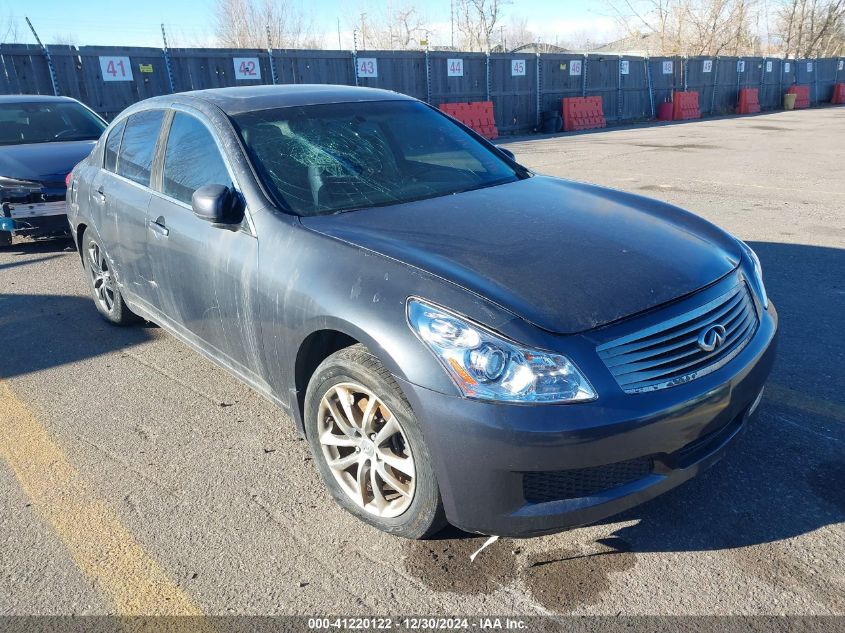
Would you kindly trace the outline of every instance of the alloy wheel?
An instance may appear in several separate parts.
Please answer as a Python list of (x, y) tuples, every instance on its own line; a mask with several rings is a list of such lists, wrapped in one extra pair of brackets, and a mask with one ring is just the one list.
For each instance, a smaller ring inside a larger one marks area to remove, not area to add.
[(323, 455), (334, 478), (348, 497), (367, 512), (383, 518), (397, 517), (408, 509), (414, 498), (416, 472), (411, 448), (401, 424), (382, 401), (370, 389), (354, 383), (341, 383), (330, 388), (321, 400), (317, 420), (317, 430)]
[(91, 277), (96, 300), (105, 311), (110, 313), (113, 309), (116, 298), (116, 286), (115, 281), (112, 275), (108, 260), (104, 252), (96, 242), (91, 242), (88, 249), (88, 255)]

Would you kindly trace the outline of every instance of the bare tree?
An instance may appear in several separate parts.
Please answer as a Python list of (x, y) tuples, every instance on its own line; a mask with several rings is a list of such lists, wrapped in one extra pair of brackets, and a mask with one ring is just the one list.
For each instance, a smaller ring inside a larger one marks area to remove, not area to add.
[(428, 22), (415, 5), (409, 4), (394, 6), (387, 4), (384, 8), (376, 11), (360, 11), (353, 21), (353, 28), (357, 31), (359, 39), (358, 44), (360, 48), (396, 50), (403, 50), (423, 47), (422, 42), (427, 40), (428, 35), (431, 31)]
[(508, 26), (504, 30), (504, 36), (502, 44), (507, 44), (507, 48), (512, 50), (524, 45), (534, 43), (536, 39), (535, 35), (528, 27), (527, 17), (514, 17), (509, 20)]
[(455, 26), (460, 34), (464, 50), (475, 51), (489, 51), (494, 38), (494, 33), (502, 18), (502, 12), (504, 7), (509, 4), (509, 0), (455, 0), (454, 4), (455, 16)]
[(782, 42), (782, 53), (788, 57), (825, 57), (845, 54), (845, 0), (787, 0), (776, 10), (777, 26)]
[(225, 47), (242, 48), (320, 48), (322, 44), (320, 38), (315, 35), (310, 21), (295, 6), (291, 0), (217, 0), (215, 19), (215, 28), (218, 44)]
[(648, 53), (670, 55), (682, 54), (691, 55), (746, 55), (758, 53), (760, 48), (759, 38), (756, 34), (760, 10), (757, 0), (607, 0), (607, 4), (617, 21), (632, 38), (649, 40)]
[(5, 43), (14, 43), (19, 41), (18, 23), (14, 16), (12, 15), (11, 10), (8, 10), (5, 16), (0, 16), (0, 42)]

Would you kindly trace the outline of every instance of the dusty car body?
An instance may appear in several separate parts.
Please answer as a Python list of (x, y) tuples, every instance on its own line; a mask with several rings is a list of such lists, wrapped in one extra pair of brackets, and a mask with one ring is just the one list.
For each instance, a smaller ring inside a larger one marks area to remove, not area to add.
[(68, 228), (66, 216), (66, 178), (74, 166), (89, 154), (106, 125), (105, 121), (82, 104), (72, 98), (35, 95), (0, 96), (0, 242), (9, 242), (12, 234), (37, 237), (54, 233), (66, 233)]
[[(98, 308), (109, 321), (127, 323), (133, 314), (155, 322), (287, 411), (310, 443), (320, 473), (338, 503), (380, 529), (410, 537), (428, 536), (448, 521), (468, 531), (502, 535), (537, 535), (599, 520), (673, 488), (715, 462), (740, 433), (759, 402), (774, 356), (778, 315), (765, 293), (758, 260), (745, 244), (693, 214), (641, 196), (533, 174), (469, 130), (414, 99), (390, 92), (333, 86), (276, 86), (214, 90), (155, 98), (135, 105), (116, 118), (91, 154), (72, 174), (68, 200), (70, 222)], [(169, 157), (192, 151), (202, 135), (205, 152), (219, 152), (216, 175), (205, 180)], [(145, 179), (119, 164), (132, 127), (128, 156), (138, 163), (138, 138), (154, 139), (144, 151)], [(372, 187), (399, 153), (400, 178), (390, 187)], [(403, 136), (415, 120), (428, 131), (409, 149)], [(449, 181), (478, 177), (479, 186), (447, 190)], [(167, 183), (172, 177), (191, 182), (184, 194)], [(379, 159), (366, 166), (357, 142)], [(410, 192), (405, 200), (394, 200), (398, 190)], [(372, 205), (358, 205), (362, 190)]]

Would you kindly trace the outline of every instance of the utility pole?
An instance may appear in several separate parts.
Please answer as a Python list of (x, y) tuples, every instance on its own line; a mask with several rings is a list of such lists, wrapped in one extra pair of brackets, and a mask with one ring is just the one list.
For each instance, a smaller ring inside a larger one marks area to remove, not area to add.
[(455, 45), (455, 39), (454, 34), (455, 36), (454, 12), (454, 0), (450, 0), (450, 13), (451, 35), (451, 48), (454, 49)]
[(55, 96), (60, 96), (61, 92), (60, 91), (57, 77), (50, 52), (49, 50), (41, 41), (29, 18), (25, 17), (27, 23), (46, 59), (53, 89)]
[(361, 21), (361, 34), (362, 44), (361, 48), (365, 51), (367, 47), (366, 44), (366, 28), (365, 23), (366, 13), (361, 13), (360, 17)]
[(341, 36), (341, 32), (340, 19), (341, 18), (337, 17), (337, 24), (338, 46), (338, 50), (342, 50)]

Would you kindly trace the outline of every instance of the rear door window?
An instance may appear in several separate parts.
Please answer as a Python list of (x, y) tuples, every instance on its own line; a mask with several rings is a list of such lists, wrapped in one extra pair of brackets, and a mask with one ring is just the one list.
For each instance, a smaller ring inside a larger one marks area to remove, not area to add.
[(120, 144), (126, 123), (126, 119), (124, 119), (113, 128), (106, 141), (104, 153), (104, 169), (112, 172), (116, 172), (117, 161)]
[(191, 204), (193, 192), (202, 186), (212, 184), (222, 185), (232, 188), (233, 184), (223, 159), (211, 133), (205, 125), (194, 117), (178, 111), (173, 118), (166, 146), (162, 180), (162, 192), (186, 204)]
[(118, 156), (117, 167), (118, 174), (145, 186), (150, 186), (151, 168), (155, 153), (156, 145), (164, 114), (164, 110), (149, 110), (132, 115), (128, 118)]

